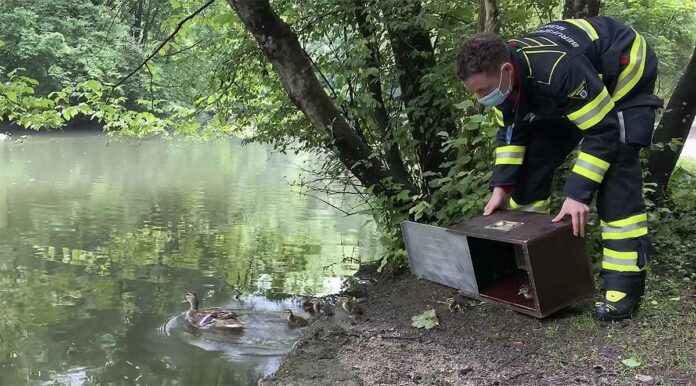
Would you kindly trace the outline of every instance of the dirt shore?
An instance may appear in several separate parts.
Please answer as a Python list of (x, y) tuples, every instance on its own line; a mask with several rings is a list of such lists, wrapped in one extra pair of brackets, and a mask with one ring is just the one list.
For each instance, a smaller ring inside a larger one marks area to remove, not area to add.
[[(658, 275), (651, 276), (640, 313), (632, 320), (619, 323), (599, 324), (590, 317), (591, 298), (541, 321), (492, 304), (473, 302), (463, 310), (452, 312), (443, 302), (455, 292), (451, 289), (405, 274), (394, 278), (382, 279), (366, 286), (365, 317), (354, 321), (338, 308), (335, 317), (328, 320), (319, 320), (307, 327), (291, 353), (274, 376), (260, 381), (260, 385), (483, 385), (685, 385), (696, 384), (696, 288), (693, 283)], [(417, 329), (411, 326), (411, 317), (431, 308), (435, 309), (440, 325), (430, 330)]]

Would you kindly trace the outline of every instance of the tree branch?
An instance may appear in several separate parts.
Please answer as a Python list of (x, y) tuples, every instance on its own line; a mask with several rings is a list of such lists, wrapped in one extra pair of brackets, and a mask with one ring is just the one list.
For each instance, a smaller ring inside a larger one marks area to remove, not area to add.
[(111, 87), (114, 89), (122, 84), (131, 77), (135, 74), (143, 67), (153, 58), (154, 58), (161, 49), (176, 35), (186, 22), (192, 19), (199, 14), (209, 6), (213, 4), (216, 0), (210, 0), (198, 9), (196, 11), (179, 22), (175, 29), (165, 40), (161, 42), (153, 52), (137, 67), (127, 75)]

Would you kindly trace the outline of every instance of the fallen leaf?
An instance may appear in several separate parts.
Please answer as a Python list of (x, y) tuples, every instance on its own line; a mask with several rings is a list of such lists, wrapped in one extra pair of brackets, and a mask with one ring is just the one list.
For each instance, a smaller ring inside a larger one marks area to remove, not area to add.
[(440, 324), (434, 309), (430, 309), (425, 311), (421, 314), (412, 317), (412, 326), (418, 328), (431, 329)]
[(630, 368), (636, 368), (640, 366), (641, 366), (641, 362), (639, 361), (635, 358), (628, 358), (621, 361), (624, 365)]
[(638, 374), (634, 377), (637, 381), (646, 383), (650, 383), (654, 382), (654, 378), (652, 376), (646, 375)]

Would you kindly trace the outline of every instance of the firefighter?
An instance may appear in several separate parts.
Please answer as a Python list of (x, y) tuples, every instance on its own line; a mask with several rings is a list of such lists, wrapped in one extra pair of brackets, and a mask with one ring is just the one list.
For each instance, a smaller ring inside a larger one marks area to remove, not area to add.
[(653, 51), (639, 33), (611, 18), (595, 17), (557, 21), (547, 24), (520, 38), (504, 42), (494, 33), (480, 33), (465, 41), (457, 58), (457, 74), (466, 89), (474, 93), (482, 105), (491, 106), (499, 129), (491, 183), (493, 191), (484, 209), (485, 216), (500, 208), (548, 213), (553, 174), (580, 142), (578, 155), (567, 178), (564, 189), (565, 200), (560, 211), (551, 221), (558, 222), (567, 216), (571, 216), (574, 236), (584, 237), (590, 204), (595, 197), (600, 221), (603, 251), (601, 276), (604, 284), (601, 299), (595, 303), (594, 316), (600, 320), (620, 320), (630, 317), (636, 309), (644, 292), (646, 271), (651, 245), (648, 235), (647, 219), (642, 192), (642, 173), (639, 156), (640, 149), (651, 145), (656, 110), (662, 101), (653, 94), (657, 72), (657, 61)]

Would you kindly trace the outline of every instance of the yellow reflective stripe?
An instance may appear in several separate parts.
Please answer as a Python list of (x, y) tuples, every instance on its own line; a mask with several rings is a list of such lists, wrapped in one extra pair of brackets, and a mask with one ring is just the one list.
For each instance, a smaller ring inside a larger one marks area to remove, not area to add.
[(647, 225), (646, 227), (642, 227), (629, 231), (623, 232), (609, 233), (601, 232), (601, 236), (603, 240), (619, 240), (635, 238), (643, 236), (647, 234), (648, 230)]
[(578, 159), (585, 161), (595, 166), (604, 170), (605, 171), (609, 169), (610, 165), (609, 163), (601, 159), (590, 154), (584, 152), (580, 152), (578, 156)]
[(603, 247), (603, 255), (606, 256), (617, 259), (630, 260), (635, 260), (637, 261), (638, 256), (637, 252), (633, 251), (624, 252), (620, 251), (613, 250), (605, 247), (604, 249)]
[(543, 213), (550, 213), (550, 203), (551, 199), (550, 197), (544, 200), (535, 201), (528, 204), (522, 205), (516, 203), (512, 197), (510, 197), (507, 204), (508, 209), (530, 212)]
[(603, 255), (602, 268), (604, 269), (625, 272), (638, 272), (642, 270), (637, 266), (638, 258), (638, 253), (634, 251), (625, 252), (613, 250), (608, 248), (603, 248)]
[(601, 235), (603, 240), (619, 240), (635, 238), (643, 236), (648, 233), (647, 222), (647, 214), (643, 213), (627, 217), (628, 218), (608, 222), (602, 221), (600, 223), (602, 230)]
[(623, 272), (639, 272), (642, 270), (637, 266), (632, 265), (630, 266), (622, 265), (603, 261), (602, 264), (602, 268), (608, 270)]
[(647, 215), (643, 213), (643, 214), (634, 215), (624, 219), (609, 222), (601, 221), (601, 232), (603, 239), (614, 239), (612, 240), (635, 238), (647, 234)]
[(634, 215), (630, 217), (624, 219), (613, 221), (606, 222), (601, 220), (601, 225), (603, 226), (618, 227), (622, 227), (628, 225), (634, 224), (640, 222), (647, 221), (647, 214), (643, 213), (642, 214)]
[(525, 151), (525, 146), (515, 145), (509, 145), (507, 146), (503, 146), (497, 147), (495, 151), (496, 153), (495, 165), (522, 165)]
[(511, 39), (508, 41), (511, 41), (519, 43), (525, 45), (523, 46), (527, 46), (530, 45), (526, 42), (516, 39)]
[(609, 168), (610, 164), (597, 157), (591, 155), (587, 153), (580, 152), (573, 168), (572, 171), (578, 174), (582, 175), (599, 183), (602, 181), (606, 172)]
[(603, 176), (591, 170), (589, 170), (577, 164), (573, 167), (572, 172), (583, 176), (598, 183), (601, 183), (603, 179)]
[(495, 165), (519, 165), (523, 164), (523, 158), (496, 158), (495, 163)]
[(508, 145), (506, 146), (500, 146), (496, 148), (496, 153), (520, 153), (524, 154), (526, 148), (525, 146), (517, 145)]
[(532, 38), (526, 37), (524, 39), (534, 42), (536, 45), (536, 47), (541, 46), (543, 46), (543, 44), (536, 40)]
[(599, 38), (597, 33), (596, 31), (590, 23), (585, 20), (581, 19), (571, 19), (567, 20), (564, 20), (576, 26), (584, 31), (592, 41), (596, 40)]
[(601, 92), (591, 101), (581, 108), (574, 112), (567, 115), (572, 122), (582, 130), (585, 130), (593, 126), (603, 119), (606, 115), (614, 106), (612, 99), (605, 87), (603, 87)]
[(504, 124), (503, 115), (502, 111), (494, 107), (493, 109), (496, 121), (499, 126), (505, 126)]
[(645, 39), (634, 30), (636, 35), (630, 53), (628, 65), (621, 71), (614, 91), (613, 100), (617, 101), (627, 94), (637, 83), (642, 76), (645, 66), (645, 58), (647, 47)]

